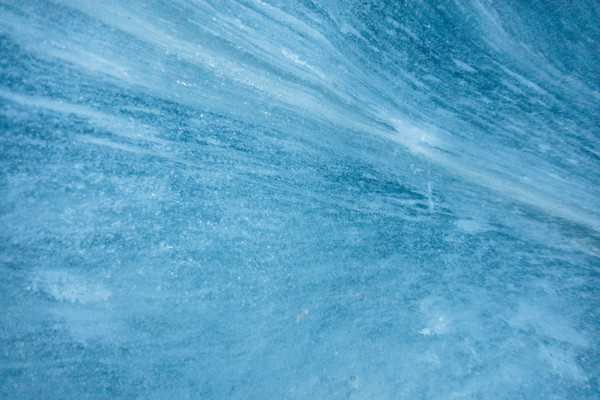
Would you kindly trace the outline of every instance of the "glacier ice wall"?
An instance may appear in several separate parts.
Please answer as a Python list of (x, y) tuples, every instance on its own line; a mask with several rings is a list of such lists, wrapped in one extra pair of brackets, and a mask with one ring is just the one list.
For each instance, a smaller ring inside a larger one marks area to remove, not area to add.
[(490, 0), (438, 1), (174, 1), (0, 0), (0, 398), (422, 399), (585, 399), (600, 396), (600, 9), (597, 2), (498, 2)]

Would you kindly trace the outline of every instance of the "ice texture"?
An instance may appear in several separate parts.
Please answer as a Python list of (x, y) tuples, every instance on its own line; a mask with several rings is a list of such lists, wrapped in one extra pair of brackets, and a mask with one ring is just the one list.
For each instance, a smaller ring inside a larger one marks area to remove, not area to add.
[(329, 0), (325, 1), (189, 0), (158, 1), (0, 0), (0, 398), (18, 399), (599, 399), (600, 387), (600, 6), (595, 0), (502, 2), (484, 0), (434, 1)]

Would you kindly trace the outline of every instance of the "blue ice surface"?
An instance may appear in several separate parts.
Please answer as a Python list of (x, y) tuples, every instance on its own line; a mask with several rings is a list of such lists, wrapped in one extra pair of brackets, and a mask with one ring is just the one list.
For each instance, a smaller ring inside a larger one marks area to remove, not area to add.
[(14, 399), (599, 399), (600, 391), (600, 8), (595, 0), (545, 2), (332, 0), (328, 1), (178, 1), (0, 0), (0, 398)]

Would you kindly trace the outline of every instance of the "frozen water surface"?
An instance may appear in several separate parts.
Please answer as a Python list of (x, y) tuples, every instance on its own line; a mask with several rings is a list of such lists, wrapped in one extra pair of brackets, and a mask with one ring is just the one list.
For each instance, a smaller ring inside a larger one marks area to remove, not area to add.
[(393, 1), (48, 1), (0, 1), (0, 397), (10, 399), (91, 398), (196, 399), (597, 399), (600, 394), (600, 9), (597, 2)]

